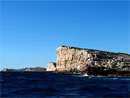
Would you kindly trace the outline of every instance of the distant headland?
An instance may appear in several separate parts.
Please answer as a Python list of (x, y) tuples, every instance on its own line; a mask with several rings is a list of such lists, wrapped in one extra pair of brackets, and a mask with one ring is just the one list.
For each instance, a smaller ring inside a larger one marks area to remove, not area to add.
[(13, 69), (5, 68), (1, 71), (4, 72), (43, 72), (47, 69), (40, 67), (36, 67), (32, 68), (27, 68), (17, 69)]
[(57, 62), (51, 62), (47, 64), (47, 69), (39, 67), (31, 68), (26, 68), (21, 70), (7, 69), (3, 69), (3, 71), (13, 71), (11, 72), (18, 71), (23, 71), (32, 72), (41, 71), (39, 72), (49, 71), (59, 73), (63, 73), (80, 74), (96, 75), (111, 76), (130, 76), (130, 54), (122, 53), (117, 53), (105, 51), (91, 49), (87, 49), (74, 47), (61, 46), (56, 49)]

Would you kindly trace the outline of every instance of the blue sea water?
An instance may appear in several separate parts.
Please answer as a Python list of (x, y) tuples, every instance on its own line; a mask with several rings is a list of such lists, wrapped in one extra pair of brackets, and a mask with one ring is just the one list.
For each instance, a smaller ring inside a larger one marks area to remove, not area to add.
[(47, 97), (52, 98), (84, 98), (95, 97), (102, 98), (106, 97), (110, 98), (115, 97), (120, 97), (124, 98), (126, 97), (130, 97), (130, 89), (129, 91), (130, 85), (130, 77), (106, 77), (86, 76), (77, 75), (63, 74), (59, 74), (48, 72), (1, 72), (0, 74), (1, 76), (0, 81), (1, 91), (0, 96), (3, 97), (13, 97), (11, 98), (19, 97), (30, 98), (34, 97), (36, 98), (40, 97), (45, 98)]

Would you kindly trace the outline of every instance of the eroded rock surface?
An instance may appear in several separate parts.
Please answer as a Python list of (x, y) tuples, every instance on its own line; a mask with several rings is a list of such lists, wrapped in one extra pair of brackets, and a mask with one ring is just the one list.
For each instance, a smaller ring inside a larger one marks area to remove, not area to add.
[(47, 66), (46, 71), (55, 71), (56, 69), (56, 63), (52, 62), (48, 63)]
[(57, 59), (56, 70), (60, 72), (69, 71), (77, 72), (81, 72), (88, 69), (90, 67), (102, 67), (108, 69), (127, 70), (125, 71), (129, 70), (130, 66), (130, 56), (129, 54), (121, 53), (116, 53), (103, 51), (88, 49), (84, 49), (72, 47), (60, 46), (62, 47), (58, 47), (56, 50)]

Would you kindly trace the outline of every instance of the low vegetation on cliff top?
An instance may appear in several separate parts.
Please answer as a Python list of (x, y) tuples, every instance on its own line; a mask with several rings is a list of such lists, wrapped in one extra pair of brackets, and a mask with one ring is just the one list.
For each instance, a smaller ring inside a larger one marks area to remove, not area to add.
[(93, 49), (82, 48), (76, 47), (67, 46), (64, 45), (60, 47), (67, 47), (71, 49), (86, 50), (88, 50), (92, 52), (96, 51), (100, 51), (99, 52), (108, 54), (115, 55), (126, 55), (130, 56), (130, 54), (118, 52), (117, 53), (113, 52), (105, 51)]

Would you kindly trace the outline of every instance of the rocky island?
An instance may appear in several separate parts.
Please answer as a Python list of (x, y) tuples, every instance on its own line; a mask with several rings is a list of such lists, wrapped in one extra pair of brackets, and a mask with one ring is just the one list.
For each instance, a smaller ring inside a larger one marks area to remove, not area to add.
[(74, 47), (61, 46), (56, 49), (57, 62), (55, 63), (48, 63), (47, 67), (47, 71), (53, 71), (59, 73), (76, 73), (80, 74), (97, 75), (114, 75), (129, 76), (130, 74), (130, 54), (122, 53), (118, 53), (103, 51), (91, 49), (86, 49)]
[(46, 69), (41, 67), (35, 67), (33, 68), (28, 68), (16, 69), (11, 69), (5, 68), (1, 71), (4, 72), (42, 72), (46, 71)]

